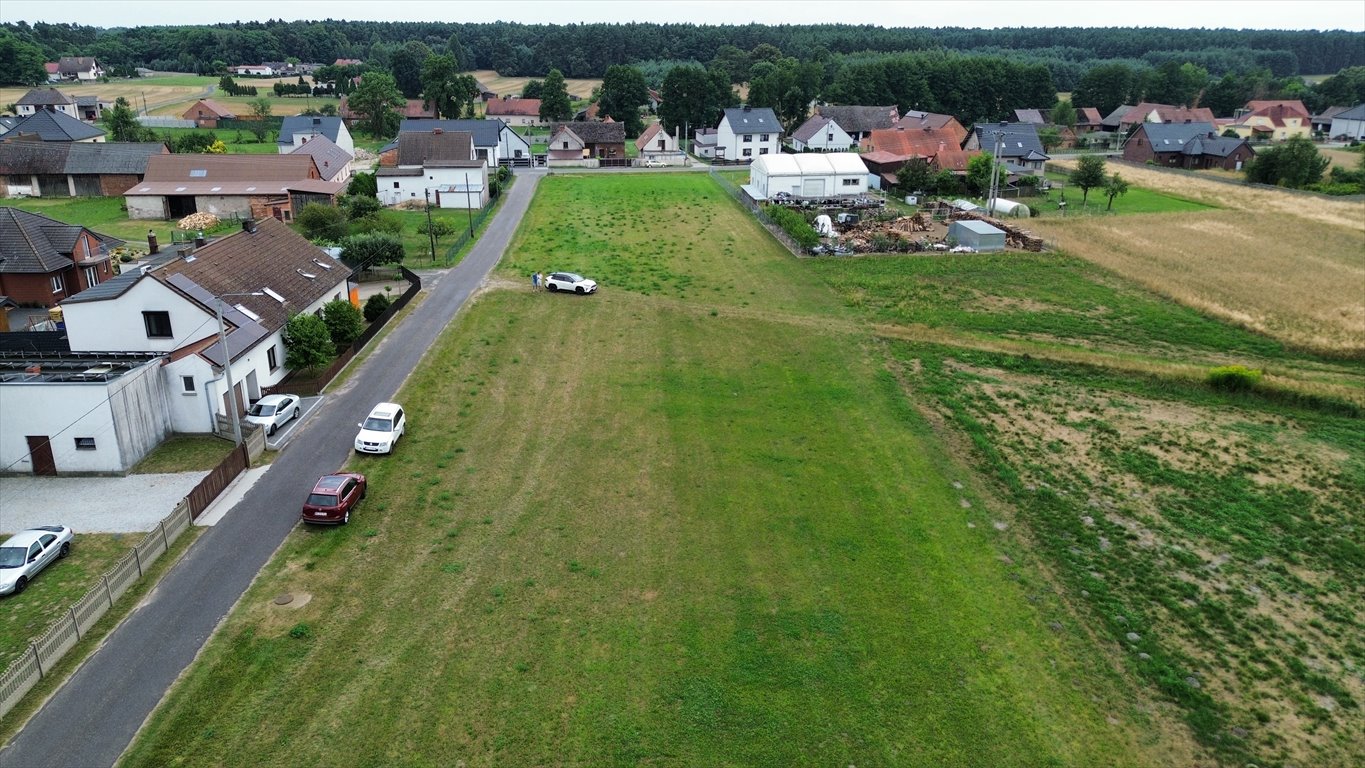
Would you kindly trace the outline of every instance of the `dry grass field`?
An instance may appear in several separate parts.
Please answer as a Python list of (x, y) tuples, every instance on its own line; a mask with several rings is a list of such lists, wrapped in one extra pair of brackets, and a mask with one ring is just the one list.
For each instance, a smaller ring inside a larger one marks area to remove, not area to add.
[(1360, 288), (1365, 284), (1365, 202), (1325, 199), (1261, 189), (1243, 188), (1200, 178), (1130, 166), (1115, 168), (1134, 185), (1218, 205), (1222, 210), (1185, 214), (1035, 221), (1030, 226), (1059, 247), (1187, 305), (1295, 346), (1325, 354), (1357, 357), (1365, 355), (1365, 305)]
[[(62, 85), (57, 89), (72, 96), (83, 95), (95, 95), (111, 102), (121, 96), (140, 107), (144, 97), (149, 105), (163, 104), (173, 100), (177, 103), (184, 102), (187, 106), (203, 89), (189, 85), (154, 85), (152, 80), (121, 80), (108, 83), (91, 83)], [(0, 88), (0, 107), (17, 101), (32, 89), (20, 87)]]
[[(471, 73), (475, 78), (500, 96), (507, 95), (519, 95), (527, 82), (532, 79), (539, 79), (526, 77), (504, 77), (492, 70), (478, 70)], [(585, 99), (591, 95), (593, 89), (601, 85), (602, 81), (598, 79), (566, 79), (566, 87), (571, 97)]]

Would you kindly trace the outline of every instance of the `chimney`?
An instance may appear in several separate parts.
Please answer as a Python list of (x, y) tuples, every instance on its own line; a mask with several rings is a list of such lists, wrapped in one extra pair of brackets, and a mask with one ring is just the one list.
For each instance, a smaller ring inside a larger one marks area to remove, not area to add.
[(156, 255), (159, 251), (159, 245), (157, 236), (154, 230), (148, 229), (147, 238), (149, 249), (149, 255)]
[(251, 234), (256, 232), (256, 221), (252, 218), (248, 217), (242, 221), (242, 230), (247, 233)]
[(202, 229), (196, 233), (194, 240), (194, 244), (195, 248), (203, 247), (206, 243), (206, 239)]
[(435, 128), (431, 131), (433, 135), (442, 135), (443, 133), (443, 129), (441, 128)]

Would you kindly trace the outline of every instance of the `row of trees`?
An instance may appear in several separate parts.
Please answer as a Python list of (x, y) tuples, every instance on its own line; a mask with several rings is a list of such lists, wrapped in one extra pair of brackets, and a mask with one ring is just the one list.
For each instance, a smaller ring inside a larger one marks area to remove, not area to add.
[(394, 59), (419, 65), (424, 57), (402, 52), (410, 42), (417, 41), (436, 51), (456, 39), (461, 69), (494, 69), (506, 75), (537, 76), (557, 67), (569, 77), (602, 77), (609, 66), (659, 59), (705, 63), (724, 52), (737, 66), (748, 64), (724, 46), (747, 52), (764, 43), (788, 51), (810, 52), (809, 59), (941, 50), (999, 55), (1047, 66), (1065, 91), (1082, 70), (1100, 61), (1119, 59), (1155, 67), (1167, 60), (1194, 63), (1217, 75), (1257, 67), (1267, 67), (1277, 76), (1334, 72), (1346, 67), (1365, 65), (1361, 34), (1343, 31), (1281, 31), (1138, 28), (1043, 28), (983, 29), (951, 28), (887, 28), (868, 25), (791, 25), (595, 24), (557, 25), (508, 23), (461, 24), (437, 22), (271, 21), (203, 26), (164, 26), (106, 29), (71, 24), (13, 23), (0, 26), (24, 45), (36, 47), (39, 63), (64, 55), (94, 55), (107, 67), (145, 67), (209, 73), (214, 61), (241, 63), (297, 58), (317, 63), (349, 58), (378, 62), (386, 70)]

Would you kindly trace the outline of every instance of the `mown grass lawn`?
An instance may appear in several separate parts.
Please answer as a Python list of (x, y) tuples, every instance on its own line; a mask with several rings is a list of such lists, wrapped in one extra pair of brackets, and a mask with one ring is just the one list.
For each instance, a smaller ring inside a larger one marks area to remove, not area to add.
[(174, 223), (157, 220), (129, 220), (123, 197), (89, 197), (85, 198), (18, 198), (5, 200), (3, 204), (45, 215), (65, 223), (82, 225), (100, 233), (123, 239), (134, 249), (147, 250), (146, 237), (149, 230), (156, 231), (160, 243), (164, 245), (170, 243)]
[[(1142, 765), (1189, 762), (1186, 740), (1087, 640), (1027, 555), (1005, 556), (1013, 529), (908, 403), (872, 336), (815, 273), (787, 257), (709, 178), (681, 175), (546, 178), (495, 282), (442, 337), (399, 396), (410, 412), (410, 434), (392, 458), (352, 462), (371, 478), (370, 496), (347, 528), (295, 531), (125, 757), (125, 765), (163, 765), (188, 756), (205, 764), (496, 765)], [(580, 269), (605, 286), (590, 298), (534, 293), (523, 279), (533, 269)], [(272, 604), (282, 591), (297, 595), (287, 607)]]
[(233, 445), (232, 441), (209, 435), (175, 435), (165, 440), (131, 470), (130, 474), (146, 474), (211, 470), (231, 452)]

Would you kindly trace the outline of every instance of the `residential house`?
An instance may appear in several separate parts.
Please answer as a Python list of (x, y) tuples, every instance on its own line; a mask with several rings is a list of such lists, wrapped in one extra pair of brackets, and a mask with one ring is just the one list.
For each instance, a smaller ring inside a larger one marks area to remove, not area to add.
[[(0, 355), (0, 425), (0, 465), (10, 471), (46, 475), (73, 473), (123, 473), (132, 468), (174, 431), (166, 404), (174, 402), (167, 393), (162, 370), (165, 356), (146, 353), (72, 354), (64, 343), (61, 351), (22, 350)], [(2, 334), (11, 337), (39, 337), (47, 334), (39, 332)]]
[(178, 219), (196, 212), (207, 212), (223, 218), (276, 218), (289, 222), (309, 202), (332, 205), (345, 188), (345, 183), (324, 180), (313, 157), (305, 154), (277, 155), (254, 155), (173, 154), (153, 156), (149, 159), (144, 180), (124, 193), (130, 219)]
[(104, 76), (104, 71), (93, 57), (61, 57), (58, 62), (58, 71), (63, 80), (95, 81)]
[(691, 151), (696, 156), (702, 158), (716, 158), (717, 143), (719, 136), (717, 129), (713, 128), (700, 128), (695, 130)]
[[(398, 114), (405, 119), (436, 118), (435, 108), (428, 101), (421, 99), (407, 99), (402, 107), (397, 110)], [(348, 96), (342, 95), (338, 109), (338, 114), (347, 125), (354, 125), (361, 117), (349, 108)]]
[(94, 95), (76, 95), (77, 118), (90, 122), (98, 121), (102, 116), (104, 111), (113, 107), (113, 103), (105, 101)]
[(638, 156), (646, 158), (661, 155), (676, 155), (680, 153), (677, 139), (668, 132), (661, 124), (656, 122), (647, 126), (635, 142)]
[(312, 157), (323, 180), (335, 182), (347, 182), (352, 175), (351, 166), (354, 157), (325, 136), (320, 135), (307, 142), (294, 148), (288, 155), (307, 155)]
[(355, 145), (353, 139), (342, 118), (338, 117), (297, 115), (285, 118), (281, 125), (277, 141), (278, 154), (287, 154), (316, 136), (324, 136), (354, 157), (355, 153)]
[(1343, 112), (1339, 113), (1332, 118), (1328, 135), (1332, 138), (1338, 140), (1349, 140), (1358, 141), (1365, 140), (1365, 104), (1359, 104)]
[(515, 126), (542, 126), (548, 124), (540, 118), (541, 99), (511, 98), (505, 96), (501, 99), (490, 100), (486, 104), (485, 113), (488, 118), (500, 119), (507, 124)]
[(231, 70), (234, 74), (244, 76), (253, 76), (270, 77), (276, 75), (276, 70), (267, 64), (259, 65), (238, 65), (231, 68)]
[(1118, 120), (1118, 129), (1124, 133), (1129, 133), (1138, 125), (1149, 122), (1158, 123), (1183, 123), (1206, 122), (1212, 124), (1215, 119), (1211, 110), (1205, 107), (1194, 108), (1143, 102), (1131, 109)]
[(1348, 111), (1351, 107), (1341, 106), (1330, 106), (1317, 115), (1313, 115), (1310, 120), (1313, 132), (1319, 135), (1325, 136), (1329, 135), (1332, 120), (1335, 116), (1344, 112)]
[(33, 89), (29, 91), (15, 103), (16, 114), (21, 117), (28, 117), (40, 111), (59, 112), (80, 120), (75, 98), (54, 88), (44, 89)]
[(660, 92), (652, 87), (648, 89), (648, 99), (647, 103), (651, 113), (657, 114), (659, 107), (663, 104)]
[(1135, 163), (1151, 162), (1159, 166), (1192, 169), (1219, 168), (1227, 170), (1241, 170), (1245, 163), (1254, 155), (1254, 151), (1245, 139), (1219, 136), (1212, 122), (1192, 123), (1145, 123), (1140, 125), (1123, 145), (1123, 159)]
[(50, 83), (58, 83), (62, 81), (59, 62), (45, 62), (46, 80)]
[[(179, 257), (145, 271), (131, 270), (61, 304), (70, 346), (76, 353), (138, 352), (162, 355), (165, 397), (151, 401), (149, 411), (168, 413), (174, 432), (201, 433), (216, 431), (217, 417), (243, 413), (249, 402), (261, 398), (264, 389), (281, 381), (287, 373), (282, 331), (289, 318), (296, 313), (318, 313), (327, 301), (350, 299), (349, 269), (279, 221), (244, 221), (241, 230), (181, 253)], [(219, 342), (218, 312), (222, 313), (227, 349)], [(224, 373), (230, 364), (234, 394), (229, 394)]]
[(822, 105), (816, 108), (816, 113), (821, 116), (832, 119), (840, 128), (852, 138), (855, 144), (868, 137), (873, 130), (887, 129), (895, 126), (899, 120), (900, 114), (897, 105), (881, 106), (840, 106)]
[(818, 114), (808, 119), (794, 131), (790, 137), (791, 147), (799, 152), (813, 151), (844, 152), (857, 148), (858, 142), (837, 123), (833, 118)]
[(1044, 151), (1042, 144), (1038, 137), (1036, 124), (1001, 122), (975, 125), (963, 146), (968, 151), (979, 151), (998, 156), (1012, 174), (1041, 177), (1044, 172), (1044, 165), (1050, 158)]
[(960, 146), (967, 136), (967, 130), (954, 116), (943, 114), (926, 112), (917, 110), (910, 110), (905, 113), (897, 124), (898, 127), (936, 130), (955, 137), (954, 142)]
[(857, 154), (852, 152), (833, 152), (829, 153), (771, 154), (757, 158), (750, 166), (750, 180), (744, 191), (756, 200), (770, 199), (780, 193), (802, 198), (827, 198), (863, 195), (868, 191), (868, 170)]
[(1073, 128), (1078, 137), (1087, 134), (1103, 130), (1103, 118), (1095, 107), (1076, 107), (1076, 122)]
[(182, 114), (182, 119), (194, 121), (197, 127), (204, 128), (217, 128), (220, 120), (236, 119), (236, 115), (231, 108), (226, 107), (210, 99), (200, 99)]
[[(410, 132), (429, 132), (438, 129), (448, 132), (469, 132), (473, 137), (475, 157), (484, 161), (491, 166), (524, 163), (531, 157), (530, 143), (524, 137), (513, 130), (503, 121), (495, 119), (460, 119), (456, 120), (406, 119), (400, 123), (399, 134)], [(380, 166), (397, 166), (397, 140), (380, 149)]]
[(106, 132), (82, 121), (63, 112), (40, 110), (29, 116), (21, 119), (3, 134), (3, 141), (28, 140), (47, 142), (104, 142)]
[(1121, 128), (1121, 123), (1126, 115), (1135, 108), (1134, 106), (1125, 104), (1117, 107), (1101, 120), (1101, 129), (1107, 132), (1118, 133)]
[(552, 163), (559, 161), (577, 162), (588, 158), (605, 159), (622, 159), (626, 157), (624, 123), (608, 122), (579, 122), (551, 124), (548, 145), (548, 160)]
[[(1015, 109), (1016, 122), (1035, 125), (1041, 132), (1049, 128), (1056, 132), (1058, 139), (1056, 146), (1067, 148), (1075, 147), (1077, 143), (1077, 131), (1070, 126), (1051, 123), (1051, 109)], [(1079, 109), (1077, 113), (1078, 119), (1080, 115)]]
[(0, 143), (0, 197), (103, 197), (122, 196), (127, 189), (144, 178), (149, 157), (168, 153), (166, 145), (155, 142), (103, 142), (99, 143), (16, 141)]
[(472, 133), (465, 131), (448, 131), (437, 127), (425, 132), (411, 131), (399, 133), (394, 165), (382, 166), (376, 170), (378, 196), (382, 204), (393, 205), (405, 202), (428, 200), (437, 207), (479, 209), (489, 201), (488, 180), (489, 165), (476, 155)]
[(576, 112), (573, 116), (572, 121), (575, 122), (596, 121), (600, 119), (600, 109), (599, 102), (594, 101), (585, 108)]
[(347, 58), (337, 58), (333, 65), (338, 67), (345, 66), (358, 65), (363, 63), (364, 60)]
[(0, 294), (20, 304), (52, 307), (65, 299), (107, 281), (113, 276), (109, 251), (124, 242), (96, 232), (80, 225), (68, 224), (43, 215), (0, 205)]
[(912, 157), (879, 150), (869, 151), (858, 155), (864, 164), (870, 177), (869, 186), (874, 189), (880, 189), (897, 184), (897, 171), (913, 158)]
[(1232, 131), (1240, 138), (1273, 141), (1283, 141), (1293, 137), (1312, 138), (1312, 117), (1299, 100), (1278, 102), (1253, 101), (1248, 103), (1247, 108), (1220, 132)]
[(18, 124), (22, 118), (9, 115), (0, 115), (0, 136), (3, 136), (7, 133), (12, 130), (14, 126)]
[(722, 160), (749, 162), (762, 155), (780, 153), (783, 130), (781, 124), (772, 109), (745, 106), (725, 109), (717, 129), (715, 157)]
[(873, 161), (876, 167), (869, 166), (869, 171), (878, 174), (894, 171), (911, 159), (925, 160), (937, 171), (946, 171), (959, 175), (965, 175), (967, 163), (977, 152), (963, 150), (954, 128), (946, 123), (941, 123), (942, 128), (912, 127), (916, 121), (907, 121), (903, 119), (895, 128), (876, 130), (861, 145), (864, 153), (879, 153)]

